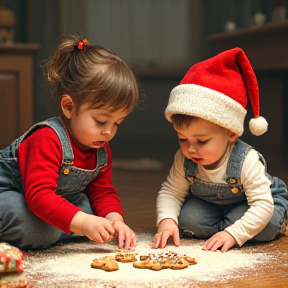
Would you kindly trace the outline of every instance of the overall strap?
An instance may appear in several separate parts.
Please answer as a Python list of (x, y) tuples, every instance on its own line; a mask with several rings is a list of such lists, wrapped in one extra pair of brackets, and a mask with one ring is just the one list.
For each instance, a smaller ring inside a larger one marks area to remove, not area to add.
[(67, 133), (65, 128), (62, 123), (57, 117), (53, 117), (53, 118), (48, 119), (45, 121), (49, 127), (51, 127), (56, 133), (61, 143), (63, 151), (63, 162), (66, 164), (73, 164), (74, 157), (73, 152)]
[(232, 150), (232, 152), (228, 161), (226, 172), (227, 177), (226, 182), (229, 184), (238, 184), (240, 181), (240, 176), (243, 164), (244, 161), (248, 153), (252, 147), (246, 143), (239, 139), (237, 139)]
[(183, 168), (184, 170), (186, 180), (190, 183), (193, 182), (193, 179), (191, 179), (196, 177), (194, 176), (198, 171), (198, 165), (196, 163), (189, 159), (185, 157), (184, 160)]
[(106, 166), (107, 166), (108, 160), (108, 156), (107, 151), (105, 147), (104, 147), (100, 149), (97, 149), (97, 167), (101, 168), (100, 169)]
[(37, 123), (34, 125), (26, 132), (20, 137), (18, 141), (19, 143), (21, 142), (37, 129), (41, 127), (47, 126), (53, 129), (57, 135), (59, 139), (62, 146), (63, 154), (63, 162), (67, 164), (71, 164), (72, 166), (74, 157), (71, 145), (67, 134), (65, 129), (60, 120), (59, 121), (57, 117), (53, 117), (44, 121)]

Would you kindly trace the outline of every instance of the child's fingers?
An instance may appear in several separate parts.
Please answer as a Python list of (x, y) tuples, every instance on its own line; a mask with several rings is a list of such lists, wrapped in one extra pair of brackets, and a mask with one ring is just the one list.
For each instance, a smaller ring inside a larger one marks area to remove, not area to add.
[(222, 247), (221, 252), (225, 253), (226, 252), (232, 247), (231, 242), (230, 241), (226, 241)]
[(176, 246), (180, 246), (180, 237), (179, 233), (174, 233), (173, 236), (173, 241), (175, 245)]
[(89, 238), (90, 239), (98, 243), (101, 243), (108, 242), (110, 238), (110, 233), (102, 226), (98, 226), (100, 227), (96, 227), (92, 232)]
[(133, 232), (132, 236), (132, 240), (130, 246), (131, 249), (135, 248), (137, 243), (137, 239), (135, 233), (131, 230)]
[(97, 231), (95, 231), (89, 235), (87, 235), (88, 238), (93, 241), (97, 243), (103, 243), (105, 242), (102, 237), (102, 235)]
[(154, 237), (153, 241), (151, 245), (151, 247), (157, 249), (159, 246), (161, 240), (162, 234), (164, 232), (159, 232), (161, 233), (157, 233)]
[(136, 243), (135, 244), (136, 240), (136, 237), (134, 233), (130, 228), (128, 232), (127, 230), (125, 242), (125, 248), (126, 250), (130, 250), (135, 247)]
[(130, 250), (136, 246), (136, 238), (135, 234), (130, 228), (122, 226), (118, 232), (118, 247), (121, 249)]
[(106, 220), (102, 225), (109, 234), (110, 235), (112, 235), (112, 238), (114, 236), (116, 231), (115, 230), (113, 227), (111, 222), (105, 219)]
[(111, 235), (106, 229), (104, 229), (100, 232), (99, 233), (99, 234), (101, 238), (103, 241), (103, 242), (107, 242), (110, 241)]
[(128, 238), (129, 240), (129, 244), (125, 242), (125, 249), (130, 250), (134, 248), (135, 248), (136, 244), (136, 236), (133, 230), (131, 229), (130, 229), (128, 237), (126, 239)]
[(166, 231), (164, 231), (161, 236), (160, 245), (159, 243), (159, 248), (161, 248), (161, 249), (166, 247), (167, 245), (168, 240), (171, 235), (170, 232)]
[[(211, 238), (207, 240), (204, 245), (203, 250), (207, 251), (211, 251), (211, 250), (215, 244), (218, 240), (215, 238)], [(212, 251), (214, 251), (213, 249)]]
[(121, 249), (129, 250), (130, 248), (131, 242), (131, 238), (130, 231), (124, 231), (124, 236), (123, 241), (121, 247)]
[(155, 236), (156, 240), (155, 238), (154, 240), (152, 248), (165, 248), (167, 245), (168, 238), (171, 236), (169, 232), (168, 231), (164, 231), (164, 232), (157, 233)]
[(124, 245), (125, 238), (124, 233), (125, 233), (123, 225), (117, 232), (118, 244), (119, 249), (123, 249)]

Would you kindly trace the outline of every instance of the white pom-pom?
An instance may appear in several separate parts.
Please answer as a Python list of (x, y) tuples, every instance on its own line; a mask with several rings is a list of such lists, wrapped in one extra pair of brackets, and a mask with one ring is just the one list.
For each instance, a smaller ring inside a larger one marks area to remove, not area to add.
[(252, 134), (258, 136), (259, 136), (265, 133), (268, 129), (268, 124), (265, 118), (261, 116), (260, 116), (256, 118), (252, 118), (249, 122), (249, 128)]

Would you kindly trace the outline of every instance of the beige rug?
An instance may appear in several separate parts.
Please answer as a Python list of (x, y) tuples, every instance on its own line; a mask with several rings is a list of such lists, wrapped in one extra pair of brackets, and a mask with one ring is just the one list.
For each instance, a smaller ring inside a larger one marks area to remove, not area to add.
[[(97, 244), (90, 241), (83, 241), (61, 245), (45, 250), (37, 252), (29, 252), (25, 259), (25, 271), (20, 278), (25, 278), (29, 283), (28, 287), (39, 288), (52, 288), (56, 287), (67, 288), (78, 287), (103, 288), (154, 287), (152, 288), (193, 287), (198, 287), (202, 283), (223, 283), (230, 277), (245, 277), (245, 271), (251, 271), (251, 269), (264, 261), (269, 261), (269, 255), (261, 253), (243, 253), (242, 250), (234, 249), (227, 253), (215, 252), (204, 252), (202, 249), (203, 241), (197, 240), (181, 240), (181, 247), (176, 247), (169, 245), (167, 249), (161, 249), (157, 250), (149, 248), (152, 240), (152, 235), (143, 234), (138, 235), (138, 244), (135, 251), (139, 255), (143, 254), (167, 251), (173, 251), (191, 256), (197, 259), (198, 263), (182, 270), (172, 270), (168, 269), (157, 271), (133, 268), (132, 263), (119, 263), (119, 270), (114, 272), (106, 272), (101, 270), (93, 269), (90, 266), (93, 259), (106, 255), (113, 255), (119, 251), (115, 244)], [(217, 287), (209, 285), (206, 287)], [(6, 281), (3, 277), (2, 281)]]
[(146, 158), (141, 158), (139, 159), (116, 159), (112, 161), (113, 170), (114, 169), (126, 170), (131, 171), (157, 171), (163, 169), (163, 164), (159, 161), (154, 159)]

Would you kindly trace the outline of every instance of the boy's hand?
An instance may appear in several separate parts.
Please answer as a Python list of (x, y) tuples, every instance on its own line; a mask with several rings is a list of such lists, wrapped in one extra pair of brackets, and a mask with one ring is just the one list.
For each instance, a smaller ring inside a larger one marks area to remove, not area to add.
[(217, 251), (218, 248), (222, 247), (221, 250), (221, 252), (226, 252), (232, 247), (236, 245), (237, 243), (235, 239), (232, 235), (225, 231), (222, 231), (215, 234), (205, 242), (205, 244), (203, 248), (204, 251)]
[(112, 225), (111, 221), (104, 218), (93, 215), (87, 214), (81, 211), (75, 215), (70, 224), (70, 230), (77, 234), (82, 234), (89, 238), (89, 239), (98, 243), (102, 243), (111, 241), (115, 235), (115, 230)]
[(119, 250), (120, 249), (130, 250), (136, 247), (136, 236), (134, 232), (124, 223), (120, 220), (119, 220), (112, 223), (114, 229), (115, 229), (117, 237)]
[(174, 220), (170, 219), (164, 219), (158, 224), (158, 228), (157, 233), (154, 238), (152, 245), (151, 243), (151, 248), (156, 248), (154, 249), (160, 248), (164, 248), (167, 246), (167, 242), (170, 236), (172, 236), (175, 246), (180, 246), (180, 239), (178, 226)]

